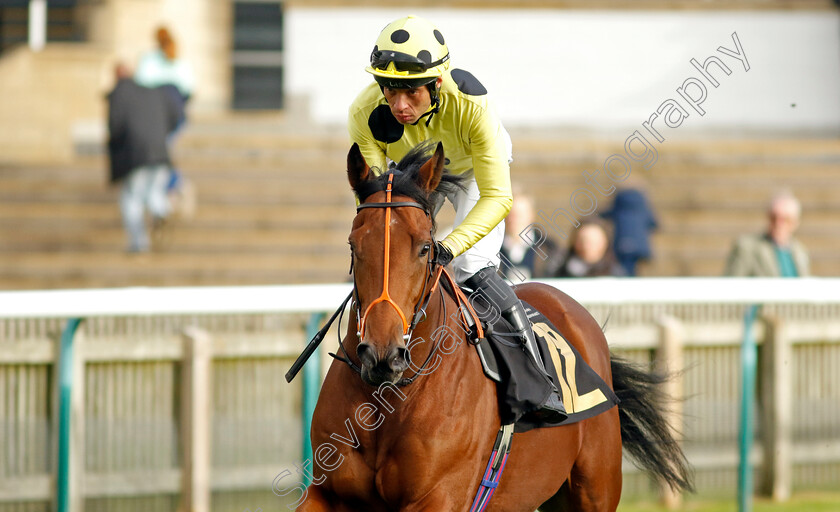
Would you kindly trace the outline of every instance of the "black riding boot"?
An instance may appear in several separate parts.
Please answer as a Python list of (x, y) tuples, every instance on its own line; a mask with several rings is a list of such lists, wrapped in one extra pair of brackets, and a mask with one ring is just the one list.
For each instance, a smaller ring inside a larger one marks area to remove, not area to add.
[[(514, 333), (495, 332), (495, 336), (514, 341), (514, 345), (521, 348), (514, 352), (527, 352), (534, 361), (534, 365), (511, 363), (510, 367), (522, 368), (530, 366), (540, 376), (530, 380), (531, 384), (527, 386), (520, 386), (515, 390), (511, 390), (510, 396), (516, 395), (525, 402), (532, 404), (524, 410), (531, 410), (535, 420), (542, 423), (558, 423), (566, 419), (567, 415), (560, 396), (542, 362), (536, 340), (522, 303), (504, 279), (499, 275), (494, 267), (487, 267), (467, 279), (464, 284), (476, 292), (493, 306), (487, 308), (473, 300), (473, 306), (477, 309), (488, 311), (493, 308), (514, 327)], [(503, 354), (508, 353), (506, 347), (496, 347), (498, 353)], [(493, 323), (495, 319), (483, 318)], [(524, 392), (528, 396), (518, 396)], [(516, 378), (515, 374), (508, 377)]]
[[(547, 373), (541, 357), (534, 333), (521, 301), (517, 300), (511, 308), (502, 312), (502, 316), (513, 326), (521, 342), (541, 372), (551, 381), (551, 377)], [(553, 389), (548, 398), (534, 414), (540, 420), (550, 423), (558, 423), (566, 419), (568, 415), (566, 411), (559, 393), (552, 383)]]

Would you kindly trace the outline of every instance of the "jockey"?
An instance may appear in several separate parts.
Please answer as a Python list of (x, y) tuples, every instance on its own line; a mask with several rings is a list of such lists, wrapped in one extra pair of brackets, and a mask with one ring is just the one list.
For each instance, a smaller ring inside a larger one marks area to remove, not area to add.
[(447, 196), (456, 211), (453, 231), (435, 246), (435, 260), (442, 265), (452, 264), (455, 280), (488, 299), (515, 329), (519, 341), (536, 364), (541, 389), (529, 391), (524, 409), (546, 423), (558, 423), (567, 417), (559, 394), (545, 370), (524, 307), (511, 288), (498, 273), (499, 253), (504, 237), (504, 220), (512, 204), (509, 163), (512, 159), (512, 144), (487, 95), (486, 89), (471, 73), (457, 68), (450, 69), (449, 52), (443, 35), (429, 22), (419, 17), (409, 16), (392, 22), (383, 29), (375, 43), (366, 71), (374, 76), (375, 81), (361, 91), (350, 107), (348, 125), (351, 139), (358, 144), (368, 165), (381, 171), (388, 169), (388, 161), (399, 161), (410, 149), (427, 140), (442, 141), (446, 157), (446, 166), (450, 173), (465, 176), (465, 188)]

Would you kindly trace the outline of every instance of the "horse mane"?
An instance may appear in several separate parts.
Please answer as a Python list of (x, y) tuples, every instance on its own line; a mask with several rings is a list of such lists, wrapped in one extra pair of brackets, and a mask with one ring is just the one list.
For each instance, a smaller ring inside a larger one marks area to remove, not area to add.
[[(392, 195), (406, 196), (423, 206), (432, 216), (433, 223), (435, 207), (441, 195), (445, 195), (459, 189), (463, 190), (464, 175), (451, 175), (445, 168), (440, 182), (434, 191), (428, 193), (418, 185), (418, 175), (421, 167), (432, 157), (436, 144), (431, 141), (424, 141), (413, 148), (398, 162), (388, 170), (394, 172), (394, 179), (392, 189)], [(387, 183), (387, 172), (377, 169), (373, 170), (377, 177), (361, 182), (357, 187), (355, 191), (360, 202), (364, 202), (369, 196), (377, 192), (384, 191)]]

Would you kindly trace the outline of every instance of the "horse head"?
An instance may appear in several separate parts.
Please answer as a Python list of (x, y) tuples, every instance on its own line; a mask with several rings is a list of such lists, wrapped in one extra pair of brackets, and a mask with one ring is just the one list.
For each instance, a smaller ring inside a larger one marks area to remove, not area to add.
[(430, 144), (422, 144), (412, 150), (393, 168), (377, 176), (366, 163), (358, 146), (354, 144), (348, 155), (348, 179), (360, 202), (349, 238), (352, 256), (358, 335), (357, 355), (361, 363), (362, 380), (375, 386), (385, 382), (397, 383), (410, 365), (409, 341), (424, 303), (428, 298), (433, 265), (434, 239), (434, 221), (432, 215), (437, 193), (442, 184), (457, 184), (457, 178), (444, 174), (444, 154), (442, 144), (438, 144), (433, 154), (429, 156)]

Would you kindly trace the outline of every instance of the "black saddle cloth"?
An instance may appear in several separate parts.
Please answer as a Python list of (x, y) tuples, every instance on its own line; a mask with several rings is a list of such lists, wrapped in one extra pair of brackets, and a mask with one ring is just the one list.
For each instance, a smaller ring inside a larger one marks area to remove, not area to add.
[[(542, 371), (520, 343), (511, 326), (501, 317), (488, 329), (487, 340), (480, 342), (490, 347), (478, 347), (487, 375), (493, 374), (493, 362), (498, 373), (497, 390), (502, 424), (516, 423), (516, 432), (522, 432), (537, 428), (572, 424), (594, 416), (611, 408), (620, 401), (615, 394), (599, 375), (582, 359), (576, 349), (564, 339), (560, 333), (543, 314), (523, 301), (536, 338), (548, 378)], [(535, 415), (527, 414), (536, 410), (548, 397), (554, 386), (559, 391), (568, 414), (567, 418), (559, 423), (544, 423)]]

